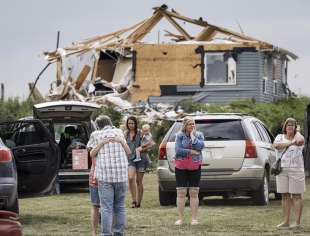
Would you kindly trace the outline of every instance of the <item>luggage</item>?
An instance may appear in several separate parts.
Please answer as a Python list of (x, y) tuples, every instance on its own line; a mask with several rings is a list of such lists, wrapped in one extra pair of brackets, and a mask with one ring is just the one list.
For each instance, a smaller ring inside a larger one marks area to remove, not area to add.
[(19, 221), (18, 222), (19, 218), (18, 215), (16, 213), (8, 211), (0, 210), (0, 235), (3, 236), (22, 236), (22, 227)]

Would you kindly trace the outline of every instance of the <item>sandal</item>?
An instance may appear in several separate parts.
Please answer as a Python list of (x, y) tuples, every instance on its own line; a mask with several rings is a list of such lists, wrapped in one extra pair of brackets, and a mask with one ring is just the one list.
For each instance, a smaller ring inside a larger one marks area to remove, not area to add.
[(191, 225), (198, 225), (199, 223), (199, 221), (195, 219), (194, 218), (191, 222)]
[(137, 208), (137, 202), (135, 201), (133, 201), (131, 205), (131, 208)]
[(176, 225), (178, 226), (183, 225), (183, 220), (180, 219), (176, 221), (175, 224)]

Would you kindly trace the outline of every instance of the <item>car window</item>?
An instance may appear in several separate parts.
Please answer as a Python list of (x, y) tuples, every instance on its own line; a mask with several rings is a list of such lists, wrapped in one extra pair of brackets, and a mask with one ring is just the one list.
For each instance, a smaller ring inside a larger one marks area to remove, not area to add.
[(258, 129), (255, 125), (255, 124), (251, 122), (252, 131), (254, 132), (255, 140), (258, 141), (263, 141), (262, 135), (259, 133)]
[[(226, 140), (243, 140), (245, 139), (245, 135), (241, 124), (241, 120), (237, 120), (233, 119), (234, 120), (224, 119), (215, 119), (211, 120), (205, 119), (203, 120), (196, 120), (196, 126), (197, 130), (202, 132), (204, 135), (206, 141), (221, 140), (225, 141)], [(182, 126), (182, 122), (180, 121), (175, 124), (175, 125), (174, 129), (172, 131), (168, 140), (170, 142), (175, 140), (175, 134), (180, 130)]]
[(44, 133), (44, 131), (40, 127), (38, 123), (21, 123), (19, 128), (13, 133), (13, 139), (15, 142), (17, 146), (27, 145), (36, 144), (42, 143), (48, 141), (48, 139)]
[(264, 137), (264, 138), (266, 141), (267, 142), (272, 143), (273, 141), (273, 137), (266, 127), (261, 123), (259, 122), (257, 122), (257, 124), (259, 128), (259, 130), (263, 133)]
[(168, 142), (174, 142), (175, 140), (176, 133), (180, 131), (182, 126), (182, 122), (180, 121), (177, 122), (176, 123), (175, 121), (174, 126), (172, 130), (168, 139)]
[(260, 122), (255, 122), (254, 124), (260, 136), (262, 141), (269, 143), (271, 143), (271, 140), (265, 128), (265, 126), (264, 128)]

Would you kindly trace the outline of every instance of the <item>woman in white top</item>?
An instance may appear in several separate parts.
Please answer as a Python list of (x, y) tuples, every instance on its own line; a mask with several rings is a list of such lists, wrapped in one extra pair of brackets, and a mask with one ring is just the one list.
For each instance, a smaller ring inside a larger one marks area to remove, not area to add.
[[(274, 146), (277, 150), (279, 159), (282, 155), (281, 163), (282, 171), (276, 178), (277, 184), (277, 192), (282, 194), (282, 205), (284, 217), (284, 221), (276, 227), (279, 229), (299, 229), (302, 227), (300, 226), (303, 206), (303, 194), (305, 191), (305, 185), (304, 162), (302, 152), (303, 147), (304, 143), (304, 138), (297, 130), (297, 124), (296, 120), (292, 118), (288, 118), (284, 123), (282, 130), (283, 134), (277, 135), (274, 142)], [(290, 225), (290, 216), (291, 208), (294, 208), (295, 212), (296, 223), (294, 225)]]

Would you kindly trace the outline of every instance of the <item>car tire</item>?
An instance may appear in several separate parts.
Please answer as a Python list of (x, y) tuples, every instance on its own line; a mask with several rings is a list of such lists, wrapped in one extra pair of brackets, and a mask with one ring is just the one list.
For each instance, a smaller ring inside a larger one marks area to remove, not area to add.
[(275, 200), (281, 200), (282, 198), (282, 194), (280, 193), (275, 192), (274, 195)]
[(16, 197), (13, 204), (10, 208), (6, 209), (9, 211), (16, 212), (14, 213), (19, 214), (19, 204), (18, 197)]
[(258, 205), (268, 205), (269, 203), (269, 180), (265, 170), (265, 172), (262, 181), (262, 182), (258, 190), (253, 193), (253, 199), (255, 204)]
[(158, 190), (159, 192), (159, 201), (161, 206), (177, 205), (176, 204), (176, 192), (166, 192), (161, 190), (159, 186)]

